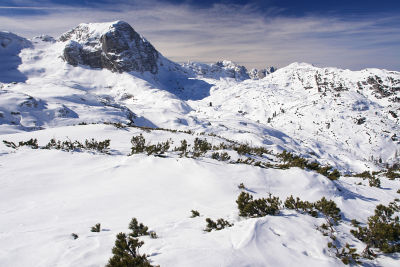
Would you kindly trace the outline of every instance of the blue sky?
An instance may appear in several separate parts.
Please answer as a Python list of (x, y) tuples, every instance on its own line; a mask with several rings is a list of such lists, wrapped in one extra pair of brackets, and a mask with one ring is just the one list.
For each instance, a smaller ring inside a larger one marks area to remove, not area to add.
[(269, 65), (284, 66), (294, 62), (306, 62), (321, 66), (333, 66), (355, 70), (370, 67), (383, 68), (400, 71), (400, 1), (390, 0), (373, 1), (369, 0), (359, 1), (326, 0), (322, 1), (260, 0), (215, 1), (209, 0), (198, 1), (190, 0), (149, 0), (145, 1), (133, 0), (68, 0), (0, 0), (0, 30), (11, 31), (28, 38), (45, 33), (57, 36), (82, 22), (107, 22), (121, 19), (126, 21), (153, 43), (160, 52), (171, 59), (180, 62), (191, 61), (214, 62), (225, 58), (247, 66), (260, 68)]

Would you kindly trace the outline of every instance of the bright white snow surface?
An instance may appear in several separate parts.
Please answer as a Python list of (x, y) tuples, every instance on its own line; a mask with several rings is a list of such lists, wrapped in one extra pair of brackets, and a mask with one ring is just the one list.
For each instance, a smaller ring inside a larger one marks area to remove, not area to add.
[[(245, 219), (238, 216), (236, 200), (240, 192), (238, 185), (243, 182), (254, 198), (267, 197), (269, 192), (283, 200), (290, 195), (314, 202), (324, 196), (335, 201), (342, 211), (343, 222), (337, 229), (341, 244), (350, 243), (361, 252), (365, 246), (350, 234), (350, 219), (356, 219), (365, 223), (377, 204), (387, 204), (398, 196), (398, 180), (381, 179), (382, 188), (368, 187), (368, 181), (359, 178), (343, 177), (334, 182), (314, 172), (295, 168), (284, 170), (268, 169), (242, 164), (231, 164), (210, 159), (210, 153), (197, 159), (181, 158), (176, 152), (168, 152), (165, 158), (140, 154), (129, 157), (131, 137), (142, 133), (148, 142), (154, 143), (171, 139), (176, 147), (185, 138), (191, 146), (195, 137), (205, 138), (214, 145), (226, 141), (218, 136), (279, 152), (285, 149), (322, 164), (330, 164), (344, 173), (381, 169), (377, 159), (390, 163), (398, 161), (400, 155), (399, 132), (399, 101), (400, 73), (371, 69), (356, 72), (331, 68), (317, 68), (307, 64), (294, 63), (259, 80), (244, 80), (243, 69), (227, 62), (211, 65), (194, 63), (181, 66), (161, 56), (157, 76), (146, 73), (113, 73), (104, 69), (91, 69), (85, 66), (72, 67), (61, 59), (64, 44), (45, 35), (29, 41), (7, 32), (0, 32), (0, 74), (0, 139), (17, 142), (36, 137), (43, 146), (52, 138), (60, 140), (111, 139), (111, 155), (83, 152), (67, 152), (52, 150), (34, 150), (24, 147), (14, 150), (0, 143), (0, 266), (103, 266), (108, 262), (117, 232), (127, 232), (130, 219), (135, 217), (157, 233), (159, 238), (140, 237), (146, 243), (139, 252), (148, 254), (152, 264), (164, 266), (335, 266), (343, 264), (326, 245), (331, 240), (315, 228), (325, 220), (283, 209), (280, 215), (254, 219)], [(102, 122), (133, 123), (140, 126), (190, 130), (195, 134), (175, 133), (167, 131), (146, 131), (131, 127), (120, 129)], [(223, 218), (235, 225), (220, 231), (204, 232), (207, 217), (214, 219)], [(399, 256), (382, 256), (364, 263), (369, 266), (396, 266)], [(91, 233), (89, 228), (100, 222), (103, 230), (99, 233)], [(99, 34), (110, 25), (92, 24)], [(198, 210), (202, 216), (190, 219), (190, 210)], [(234, 161), (238, 158), (236, 152), (228, 151)], [(70, 233), (77, 233), (80, 237), (74, 241)], [(100, 123), (84, 125), (78, 123)]]
[[(20, 148), (16, 151), (1, 145), (0, 208), (1, 212), (0, 259), (1, 266), (104, 266), (110, 256), (116, 233), (121, 231), (128, 232), (127, 226), (133, 216), (159, 234), (159, 239), (141, 238), (146, 242), (140, 251), (147, 254), (153, 263), (166, 266), (289, 266), (302, 262), (308, 266), (336, 266), (342, 263), (328, 252), (326, 244), (330, 241), (315, 228), (325, 220), (285, 210), (278, 216), (269, 216), (257, 219), (244, 219), (239, 217), (235, 201), (240, 193), (238, 186), (242, 181), (255, 197), (266, 197), (269, 192), (284, 199), (291, 194), (314, 202), (324, 196), (335, 201), (342, 210), (345, 222), (341, 234), (341, 239), (356, 245), (360, 251), (364, 246), (349, 234), (349, 220), (353, 218), (363, 221), (372, 214), (377, 203), (388, 203), (396, 197), (396, 181), (383, 180), (382, 189), (369, 187), (364, 180), (364, 185), (354, 185), (361, 179), (351, 178), (342, 178), (335, 184), (320, 174), (295, 168), (287, 170), (266, 169), (240, 164), (229, 164), (205, 158), (198, 160), (181, 158), (172, 152), (165, 158), (143, 155), (128, 156), (130, 145), (130, 137), (142, 133), (149, 142), (164, 141), (172, 137), (178, 145), (184, 138), (190, 143), (194, 137), (188, 134), (153, 131), (149, 133), (133, 128), (117, 130), (114, 126), (96, 125), (84, 125), (55, 128), (41, 131), (1, 136), (6, 140), (16, 141), (37, 137), (41, 146), (51, 138), (83, 141), (87, 135), (100, 140), (111, 138), (112, 155)], [(207, 216), (213, 219), (224, 218), (233, 223), (233, 227), (209, 233), (204, 232)], [(379, 265), (395, 265), (395, 260), (388, 257), (380, 257), (375, 263)], [(100, 233), (90, 233), (90, 227), (99, 222), (103, 229)], [(192, 209), (200, 211), (201, 217), (190, 218)], [(79, 238), (75, 240), (71, 237), (71, 233), (79, 234)]]

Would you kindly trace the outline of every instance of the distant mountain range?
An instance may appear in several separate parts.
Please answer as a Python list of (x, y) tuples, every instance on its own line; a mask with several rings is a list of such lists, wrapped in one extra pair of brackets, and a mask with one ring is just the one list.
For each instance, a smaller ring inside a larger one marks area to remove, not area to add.
[(96, 23), (82, 24), (62, 35), (57, 40), (45, 35), (29, 40), (7, 32), (0, 32), (0, 54), (4, 60), (1, 65), (0, 125), (4, 132), (39, 129), (82, 122), (119, 121), (140, 125), (182, 129), (196, 129), (223, 134), (238, 140), (246, 140), (245, 136), (250, 134), (256, 143), (306, 154), (346, 169), (371, 167), (379, 162), (392, 163), (399, 159), (400, 149), (399, 133), (400, 99), (400, 72), (375, 69), (354, 71), (331, 68), (318, 68), (305, 63), (294, 63), (278, 70), (273, 66), (263, 70), (247, 69), (230, 61), (225, 61), (209, 64), (193, 62), (178, 64), (168, 60), (126, 22), (117, 21), (109, 23)]

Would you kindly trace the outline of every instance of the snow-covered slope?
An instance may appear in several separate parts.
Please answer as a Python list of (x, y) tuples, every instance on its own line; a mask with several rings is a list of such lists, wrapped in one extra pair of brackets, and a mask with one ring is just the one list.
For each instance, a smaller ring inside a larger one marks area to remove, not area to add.
[(31, 43), (26, 39), (9, 32), (0, 31), (0, 57), (1, 61), (0, 66), (0, 83), (21, 82), (26, 81), (26, 76), (21, 73), (18, 69), (18, 67), (21, 63), (21, 59), (18, 55), (23, 48), (31, 47)]
[[(241, 83), (222, 81), (217, 83), (209, 97), (198, 103), (193, 103), (194, 109), (200, 112), (202, 118), (217, 122), (224, 120), (241, 120), (254, 123), (262, 129), (268, 126), (280, 131), (300, 142), (312, 152), (320, 156), (335, 157), (334, 161), (341, 161), (341, 164), (351, 166), (356, 159), (362, 162), (383, 160), (392, 163), (399, 159), (400, 153), (399, 133), (400, 129), (399, 122), (400, 106), (399, 102), (400, 92), (400, 72), (371, 69), (357, 71), (343, 70), (332, 68), (317, 68), (305, 63), (300, 64), (294, 63), (273, 73), (258, 81), (247, 80)], [(212, 101), (212, 107), (207, 106)]]
[[(244, 183), (247, 191), (257, 197), (267, 197), (269, 192), (284, 199), (291, 194), (314, 202), (322, 197), (334, 200), (341, 210), (343, 220), (336, 228), (339, 243), (351, 243), (361, 252), (366, 245), (350, 234), (350, 219), (356, 219), (365, 223), (377, 204), (386, 204), (398, 197), (399, 181), (387, 179), (381, 174), (381, 188), (368, 186), (368, 181), (343, 175), (357, 172), (382, 170), (388, 165), (399, 162), (400, 150), (400, 72), (374, 69), (354, 71), (331, 68), (318, 68), (305, 63), (294, 63), (284, 68), (248, 71), (243, 67), (228, 61), (213, 64), (189, 63), (180, 65), (167, 59), (143, 37), (125, 22), (81, 24), (56, 40), (46, 35), (29, 40), (7, 32), (0, 32), (0, 139), (18, 143), (35, 137), (42, 147), (53, 138), (60, 140), (111, 139), (110, 154), (20, 148), (13, 149), (0, 142), (0, 266), (93, 266), (104, 266), (110, 257), (115, 235), (126, 230), (130, 219), (136, 217), (158, 233), (159, 239), (141, 238), (146, 242), (140, 251), (148, 254), (152, 263), (164, 266), (290, 266), (300, 264), (308, 266), (335, 266), (343, 264), (327, 246), (330, 239), (315, 228), (326, 220), (283, 208), (279, 216), (248, 219), (239, 216), (236, 201), (241, 191), (237, 185)], [(279, 167), (280, 161), (277, 155), (285, 149), (308, 160), (332, 165), (343, 174), (337, 182), (310, 169)], [(173, 142), (168, 152), (161, 156), (150, 156), (140, 153), (130, 157), (130, 138), (142, 133), (147, 143)], [(173, 149), (186, 139), (193, 150), (195, 138), (205, 139), (215, 147), (200, 157), (183, 156)], [(260, 155), (242, 155), (220, 143), (260, 146), (268, 150)], [(206, 217), (214, 219), (225, 218), (235, 226), (220, 231), (204, 232)], [(367, 265), (396, 266), (396, 257), (380, 255), (376, 260), (362, 260)], [(220, 161), (212, 159), (216, 151), (228, 153), (230, 160)], [(104, 230), (99, 233), (90, 233), (89, 228), (100, 221)], [(191, 209), (200, 211), (201, 217), (189, 218)], [(80, 237), (74, 241), (70, 233), (77, 233)], [(153, 130), (136, 126), (165, 129)]]

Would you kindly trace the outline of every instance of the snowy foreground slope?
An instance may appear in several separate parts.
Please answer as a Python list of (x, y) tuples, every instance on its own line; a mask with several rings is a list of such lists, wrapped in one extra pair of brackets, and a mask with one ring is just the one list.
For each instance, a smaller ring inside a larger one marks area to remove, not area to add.
[[(333, 240), (316, 228), (327, 221), (321, 216), (314, 217), (282, 206), (279, 215), (254, 218), (240, 217), (236, 201), (242, 191), (263, 199), (270, 193), (283, 201), (291, 195), (314, 203), (324, 197), (334, 201), (341, 210), (342, 221), (334, 227), (338, 245), (343, 247), (347, 242), (361, 254), (366, 245), (350, 233), (352, 219), (358, 220), (364, 226), (378, 204), (387, 205), (399, 196), (399, 178), (389, 179), (387, 167), (399, 162), (400, 72), (373, 69), (355, 71), (316, 67), (303, 63), (295, 63), (271, 73), (265, 70), (249, 72), (243, 67), (227, 61), (211, 64), (191, 63), (180, 65), (165, 58), (145, 39), (123, 22), (99, 24), (81, 24), (57, 40), (45, 35), (29, 40), (7, 32), (0, 32), (0, 57), (5, 59), (0, 67), (0, 141), (18, 142), (36, 138), (39, 146), (44, 146), (52, 139), (63, 141), (110, 140), (109, 154), (83, 150), (67, 151), (51, 149), (34, 149), (24, 146), (15, 149), (0, 142), (0, 266), (104, 266), (109, 260), (117, 232), (127, 232), (130, 219), (135, 217), (157, 233), (158, 238), (140, 237), (145, 243), (139, 252), (147, 254), (152, 265), (169, 266), (288, 266), (302, 264), (308, 266), (336, 266), (344, 264), (327, 244)], [(278, 156), (285, 150), (324, 167), (327, 163), (340, 171), (341, 177), (334, 181), (307, 167), (281, 167), (285, 162)], [(132, 147), (131, 138), (143, 134), (147, 144), (170, 141), (170, 148), (162, 154), (139, 153), (129, 156)], [(192, 150), (196, 138), (207, 141), (215, 147), (195, 158), (190, 152), (186, 157), (174, 150), (185, 139)], [(377, 250), (378, 258), (360, 260), (367, 266), (398, 266), (399, 254), (382, 254)], [(219, 231), (205, 232), (207, 218), (228, 220), (233, 226)], [(370, 186), (369, 180), (351, 176), (364, 171), (376, 171), (381, 187)], [(236, 148), (242, 144), (265, 148), (262, 154), (239, 153)], [(214, 152), (227, 153), (229, 160), (218, 160)], [(99, 222), (103, 231), (95, 233), (89, 229)], [(191, 210), (200, 211), (200, 217), (190, 218)], [(80, 238), (71, 238), (75, 232)], [(238, 187), (243, 182), (245, 189)]]

